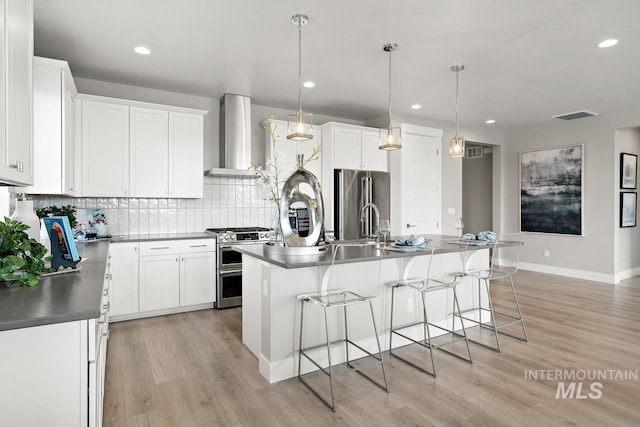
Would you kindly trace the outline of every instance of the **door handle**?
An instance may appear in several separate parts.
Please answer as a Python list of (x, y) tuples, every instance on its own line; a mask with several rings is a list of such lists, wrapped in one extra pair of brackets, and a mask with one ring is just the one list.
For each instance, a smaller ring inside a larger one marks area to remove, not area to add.
[(418, 226), (415, 224), (406, 224), (407, 229), (408, 228), (412, 228)]

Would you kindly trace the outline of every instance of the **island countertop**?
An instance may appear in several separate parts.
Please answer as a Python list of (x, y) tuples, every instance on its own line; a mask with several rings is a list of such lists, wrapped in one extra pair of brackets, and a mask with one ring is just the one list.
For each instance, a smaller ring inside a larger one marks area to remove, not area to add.
[[(238, 252), (261, 260), (286, 269), (300, 268), (332, 264), (332, 254), (331, 246), (327, 246), (327, 250), (319, 254), (282, 256), (275, 254), (265, 253), (264, 244), (255, 244), (253, 245), (237, 245), (232, 248)], [(369, 242), (364, 241), (335, 241), (334, 244), (348, 244), (336, 254), (335, 264), (341, 264), (376, 260), (380, 259), (382, 249), (375, 245), (373, 241)], [(467, 246), (463, 243), (455, 243), (457, 236), (439, 235), (424, 235), (425, 239), (436, 240), (452, 240), (443, 247), (436, 249), (435, 253), (443, 253), (460, 252)], [(384, 259), (411, 257), (429, 254), (429, 251), (400, 251), (386, 248), (383, 255)], [(469, 250), (489, 249), (489, 244), (469, 245)], [(506, 242), (500, 244), (501, 246), (511, 244)]]
[(79, 255), (86, 260), (81, 262), (79, 271), (43, 277), (39, 285), (35, 287), (21, 287), (17, 285), (10, 287), (0, 288), (0, 331), (87, 319), (99, 317), (101, 300), (109, 243), (108, 241), (97, 241), (88, 243), (78, 244)]

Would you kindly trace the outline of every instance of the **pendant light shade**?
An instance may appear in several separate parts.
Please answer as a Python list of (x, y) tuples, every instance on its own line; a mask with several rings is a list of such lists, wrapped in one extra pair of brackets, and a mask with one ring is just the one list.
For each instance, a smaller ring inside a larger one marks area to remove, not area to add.
[(398, 149), (402, 147), (401, 142), (401, 135), (399, 127), (393, 127), (391, 121), (391, 53), (398, 48), (396, 43), (388, 43), (383, 46), (383, 50), (388, 53), (389, 61), (388, 84), (388, 103), (389, 125), (386, 129), (380, 129), (379, 134), (379, 149), (390, 151)]
[(458, 110), (459, 88), (459, 72), (464, 71), (464, 65), (458, 64), (459, 65), (454, 65), (449, 69), (456, 73), (456, 135), (450, 138), (449, 147), (449, 151), (450, 157), (455, 158), (465, 158), (465, 140), (463, 136), (459, 136), (458, 131)]
[(301, 96), (302, 84), (301, 80), (302, 48), (301, 33), (302, 26), (308, 24), (309, 20), (308, 16), (300, 14), (296, 14), (291, 18), (291, 22), (298, 27), (298, 109), (297, 113), (288, 115), (288, 128), (287, 139), (290, 139), (300, 141), (305, 141), (313, 138), (312, 129), (312, 123), (313, 121), (312, 114), (302, 112), (301, 103)]

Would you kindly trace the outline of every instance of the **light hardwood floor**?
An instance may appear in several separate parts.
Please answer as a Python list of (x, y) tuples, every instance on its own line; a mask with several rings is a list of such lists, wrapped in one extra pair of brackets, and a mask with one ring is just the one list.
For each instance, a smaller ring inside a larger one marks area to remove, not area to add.
[[(390, 390), (388, 395), (356, 373), (340, 377), (337, 388), (337, 412), (333, 413), (295, 378), (270, 385), (258, 374), (258, 361), (243, 345), (241, 339), (241, 309), (210, 310), (111, 324), (108, 350), (104, 410), (104, 426), (283, 426), (318, 425), (515, 426), (572, 425), (583, 426), (640, 426), (640, 380), (603, 380), (600, 399), (556, 399), (559, 379), (532, 380), (524, 378), (526, 370), (619, 370), (640, 372), (640, 277), (630, 279), (617, 286), (522, 271), (514, 276), (529, 336), (529, 344), (506, 337), (502, 339), (502, 354), (472, 344), (472, 366), (440, 351), (436, 353), (437, 379), (425, 375), (395, 358), (385, 358)], [(504, 306), (508, 301), (501, 285), (491, 285), (496, 306)], [(588, 395), (591, 380), (584, 380), (582, 395)]]

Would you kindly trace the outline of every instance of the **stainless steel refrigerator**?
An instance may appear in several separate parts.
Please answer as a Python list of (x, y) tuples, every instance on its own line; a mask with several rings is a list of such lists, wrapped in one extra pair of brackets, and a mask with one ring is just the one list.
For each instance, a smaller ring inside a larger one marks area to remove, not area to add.
[[(388, 173), (384, 172), (337, 169), (334, 172), (334, 231), (337, 239), (343, 240), (348, 239), (356, 239), (373, 236), (376, 230), (377, 220), (390, 219), (390, 178)], [(365, 209), (365, 221), (361, 222), (361, 209), (368, 203), (374, 203), (380, 211), (380, 218), (376, 218), (374, 210), (370, 208)]]

